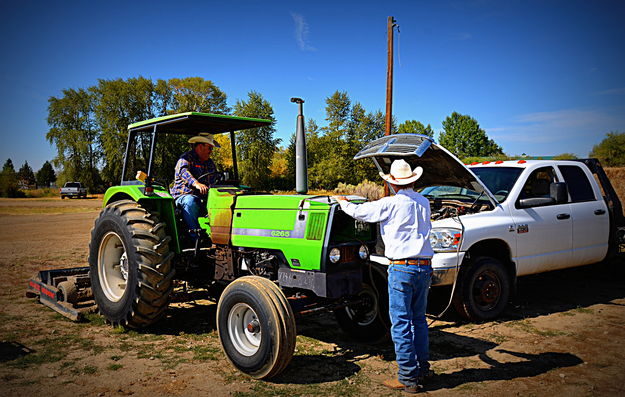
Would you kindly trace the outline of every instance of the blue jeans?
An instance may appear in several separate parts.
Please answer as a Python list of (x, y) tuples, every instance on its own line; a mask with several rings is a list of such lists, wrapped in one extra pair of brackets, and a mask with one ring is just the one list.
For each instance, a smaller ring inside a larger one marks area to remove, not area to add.
[(391, 264), (388, 269), (389, 310), (391, 321), (391, 335), (395, 346), (396, 360), (398, 364), (398, 380), (405, 385), (414, 387), (418, 382), (418, 377), (427, 373), (429, 369), (429, 348), (428, 327), (425, 315), (428, 292), (431, 283), (432, 271), (431, 266), (404, 265)]
[[(178, 197), (175, 201), (176, 206), (181, 209), (183, 219), (189, 229), (200, 229), (198, 218), (202, 215), (206, 215), (206, 209), (202, 205), (200, 197), (190, 194), (186, 194)], [(192, 232), (190, 234), (193, 239), (197, 240), (198, 236), (196, 233)]]

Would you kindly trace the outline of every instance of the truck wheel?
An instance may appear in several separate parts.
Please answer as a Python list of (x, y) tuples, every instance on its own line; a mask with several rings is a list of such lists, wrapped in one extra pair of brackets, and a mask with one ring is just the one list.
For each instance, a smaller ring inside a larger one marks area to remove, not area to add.
[(123, 325), (132, 328), (141, 328), (152, 324), (159, 320), (168, 306), (174, 272), (171, 265), (173, 254), (169, 249), (170, 237), (165, 235), (164, 224), (134, 201), (122, 200), (110, 204), (105, 207), (96, 221), (91, 233), (90, 251), (89, 258), (91, 283), (94, 297), (101, 314), (113, 325)]
[(471, 267), (467, 269), (466, 273), (461, 272), (453, 302), (456, 310), (461, 316), (471, 321), (487, 321), (497, 318), (503, 311), (507, 304), (510, 293), (510, 279), (507, 271), (498, 259), (488, 257), (478, 257)]
[(352, 338), (361, 342), (373, 343), (380, 342), (388, 336), (390, 328), (387, 275), (386, 270), (375, 265), (371, 264), (371, 268), (365, 268), (363, 275), (363, 289), (357, 294), (358, 302), (340, 309), (335, 310), (335, 316), (340, 327), (345, 332)]
[(292, 356), (295, 344), (294, 321), (292, 313), (281, 290), (279, 294), (260, 277), (254, 276), (247, 276), (238, 279), (229, 284), (223, 292), (218, 303), (217, 312), (217, 327), (223, 350), (228, 358), (237, 369), (257, 379), (275, 377), (286, 367)]

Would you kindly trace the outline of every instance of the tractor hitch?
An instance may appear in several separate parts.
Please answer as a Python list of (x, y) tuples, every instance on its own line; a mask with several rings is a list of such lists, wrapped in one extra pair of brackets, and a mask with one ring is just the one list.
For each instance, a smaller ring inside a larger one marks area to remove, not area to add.
[(91, 288), (91, 284), (89, 276), (89, 267), (76, 267), (78, 268), (59, 269), (39, 271), (36, 276), (29, 280), (27, 289), (26, 296), (30, 298), (38, 298), (39, 302), (49, 307), (64, 316), (74, 321), (80, 321), (85, 314), (95, 312), (96, 306)]

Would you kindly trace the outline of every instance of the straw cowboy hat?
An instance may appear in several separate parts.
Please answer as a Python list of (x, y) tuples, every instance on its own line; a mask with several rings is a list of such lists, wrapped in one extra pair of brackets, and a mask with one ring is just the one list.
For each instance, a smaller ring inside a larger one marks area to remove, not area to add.
[(398, 160), (394, 160), (391, 166), (389, 174), (385, 174), (380, 171), (380, 176), (386, 181), (395, 185), (406, 185), (411, 183), (419, 179), (423, 172), (423, 168), (419, 166), (412, 170), (409, 164), (405, 160), (402, 159)]
[(199, 133), (198, 135), (193, 137), (188, 140), (188, 142), (192, 144), (197, 143), (203, 143), (210, 144), (211, 146), (219, 148), (220, 147), (219, 143), (214, 140), (214, 136), (212, 134), (206, 133)]

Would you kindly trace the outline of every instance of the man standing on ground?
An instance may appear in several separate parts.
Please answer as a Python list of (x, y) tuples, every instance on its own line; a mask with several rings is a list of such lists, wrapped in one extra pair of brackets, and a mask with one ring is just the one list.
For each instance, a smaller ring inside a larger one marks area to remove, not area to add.
[[(176, 164), (174, 184), (171, 189), (171, 193), (177, 207), (181, 209), (183, 218), (188, 227), (192, 230), (191, 236), (194, 240), (200, 238), (193, 230), (200, 229), (198, 217), (206, 214), (206, 207), (201, 205), (201, 198), (206, 197), (208, 193), (209, 186), (215, 182), (218, 174), (215, 164), (210, 156), (214, 147), (220, 147), (214, 139), (213, 134), (202, 133), (191, 138), (187, 141), (192, 144), (192, 150), (183, 153)], [(202, 179), (203, 183), (198, 179)]]
[(431, 222), (429, 201), (414, 190), (414, 183), (423, 173), (421, 166), (413, 170), (405, 160), (396, 160), (392, 163), (389, 175), (380, 173), (381, 177), (388, 182), (396, 195), (357, 205), (350, 202), (343, 196), (335, 196), (343, 211), (356, 219), (371, 223), (379, 222), (381, 234), (385, 247), (385, 255), (390, 261), (388, 272), (389, 313), (392, 325), (391, 330), (398, 366), (398, 377), (384, 381), (384, 385), (392, 389), (403, 390), (410, 393), (417, 393), (422, 387), (423, 380), (430, 376), (428, 328), (425, 313), (432, 273), (431, 260), (433, 253), (430, 243)]

